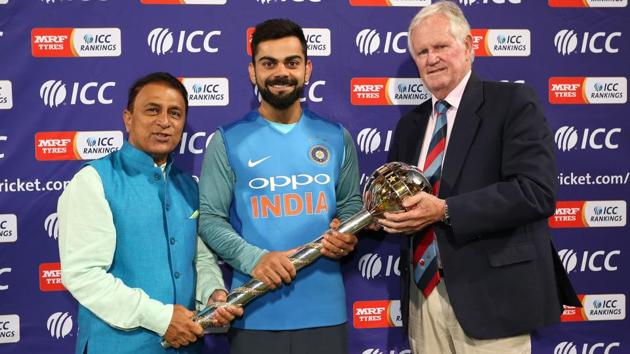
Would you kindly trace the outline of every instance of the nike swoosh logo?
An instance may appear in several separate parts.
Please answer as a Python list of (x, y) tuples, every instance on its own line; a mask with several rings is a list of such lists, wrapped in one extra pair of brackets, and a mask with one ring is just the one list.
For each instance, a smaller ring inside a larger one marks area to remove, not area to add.
[(271, 157), (271, 155), (265, 157), (255, 161), (253, 161), (250, 159), (249, 159), (247, 164), (250, 168), (254, 167), (263, 162)]

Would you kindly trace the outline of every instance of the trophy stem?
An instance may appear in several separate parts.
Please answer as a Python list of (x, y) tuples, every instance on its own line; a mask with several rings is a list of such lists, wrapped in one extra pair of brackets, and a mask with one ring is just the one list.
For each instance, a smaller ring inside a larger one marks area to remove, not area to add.
[[(231, 305), (238, 306), (244, 306), (257, 297), (266, 293), (270, 289), (261, 281), (253, 278), (238, 288), (232, 290), (228, 295), (226, 303), (215, 306), (208, 307), (198, 313), (192, 320), (198, 322), (204, 329), (212, 325), (212, 318), (214, 313), (219, 306), (227, 306)], [(333, 231), (330, 229), (313, 241), (301, 247), (293, 254), (289, 258), (295, 267), (297, 271), (312, 263), (321, 256), (322, 242), (325, 234)], [(363, 207), (359, 212), (350, 217), (339, 226), (338, 231), (342, 233), (355, 233), (370, 224), (373, 220), (371, 214)], [(166, 348), (170, 347), (169, 343), (162, 339), (162, 347)]]
[(342, 233), (351, 233), (353, 234), (361, 230), (371, 224), (373, 220), (373, 216), (363, 207), (359, 212), (355, 214), (345, 221), (339, 226), (338, 231)]

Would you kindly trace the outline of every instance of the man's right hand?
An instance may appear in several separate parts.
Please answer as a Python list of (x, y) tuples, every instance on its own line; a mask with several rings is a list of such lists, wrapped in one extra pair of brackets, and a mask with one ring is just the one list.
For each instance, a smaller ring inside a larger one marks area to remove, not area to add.
[(194, 316), (194, 312), (190, 311), (184, 307), (177, 304), (173, 306), (173, 314), (170, 323), (164, 336), (165, 340), (170, 343), (172, 347), (177, 348), (184, 346), (194, 342), (203, 335), (203, 329), (199, 324), (192, 321), (192, 317)]
[(274, 289), (281, 286), (282, 282), (288, 284), (296, 277), (296, 270), (294, 266), (291, 262), (288, 257), (296, 251), (295, 249), (287, 251), (272, 251), (263, 255), (252, 271), (252, 275), (257, 279), (263, 282), (267, 286), (272, 289)]

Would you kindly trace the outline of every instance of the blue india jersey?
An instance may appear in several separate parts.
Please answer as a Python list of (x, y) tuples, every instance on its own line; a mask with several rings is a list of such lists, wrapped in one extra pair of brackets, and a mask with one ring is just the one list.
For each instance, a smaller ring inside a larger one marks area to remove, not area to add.
[[(230, 165), (235, 175), (235, 181), (232, 204), (230, 208), (230, 222), (236, 231), (249, 243), (271, 251), (283, 251), (303, 245), (317, 238), (329, 228), (329, 224), (336, 214), (335, 190), (344, 155), (344, 140), (342, 127), (305, 110), (300, 119), (290, 131), (282, 131), (253, 111), (242, 119), (230, 125), (220, 128)], [(323, 257), (300, 271), (293, 282), (267, 294), (249, 304), (242, 319), (237, 320), (233, 325), (237, 328), (269, 330), (284, 330), (335, 325), (346, 322), (345, 293), (339, 262)], [(232, 289), (240, 286), (252, 277), (235, 270), (233, 278)]]

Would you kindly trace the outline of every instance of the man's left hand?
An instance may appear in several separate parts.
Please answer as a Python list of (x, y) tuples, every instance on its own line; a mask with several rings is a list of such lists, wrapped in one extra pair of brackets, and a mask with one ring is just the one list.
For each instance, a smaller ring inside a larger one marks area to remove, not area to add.
[(421, 192), (405, 199), (402, 204), (406, 211), (394, 213), (387, 212), (383, 214), (384, 218), (376, 220), (382, 225), (384, 230), (390, 233), (412, 233), (420, 230), (434, 223), (442, 220), (444, 214), (445, 204), (445, 200), (440, 199), (433, 195), (425, 192)]
[(355, 235), (348, 233), (341, 233), (336, 231), (341, 223), (339, 219), (336, 218), (331, 221), (330, 226), (332, 230), (324, 235), (324, 238), (322, 242), (323, 246), (321, 251), (322, 255), (334, 259), (339, 259), (353, 251), (355, 246), (359, 242)]
[[(213, 314), (213, 318), (212, 322), (214, 326), (218, 327), (227, 325), (237, 317), (241, 317), (243, 314), (243, 308), (234, 306), (228, 306), (226, 307), (218, 307)], [(208, 300), (208, 306), (209, 306), (215, 303), (225, 303), (227, 300), (227, 294), (224, 290), (215, 290), (211, 296)]]

